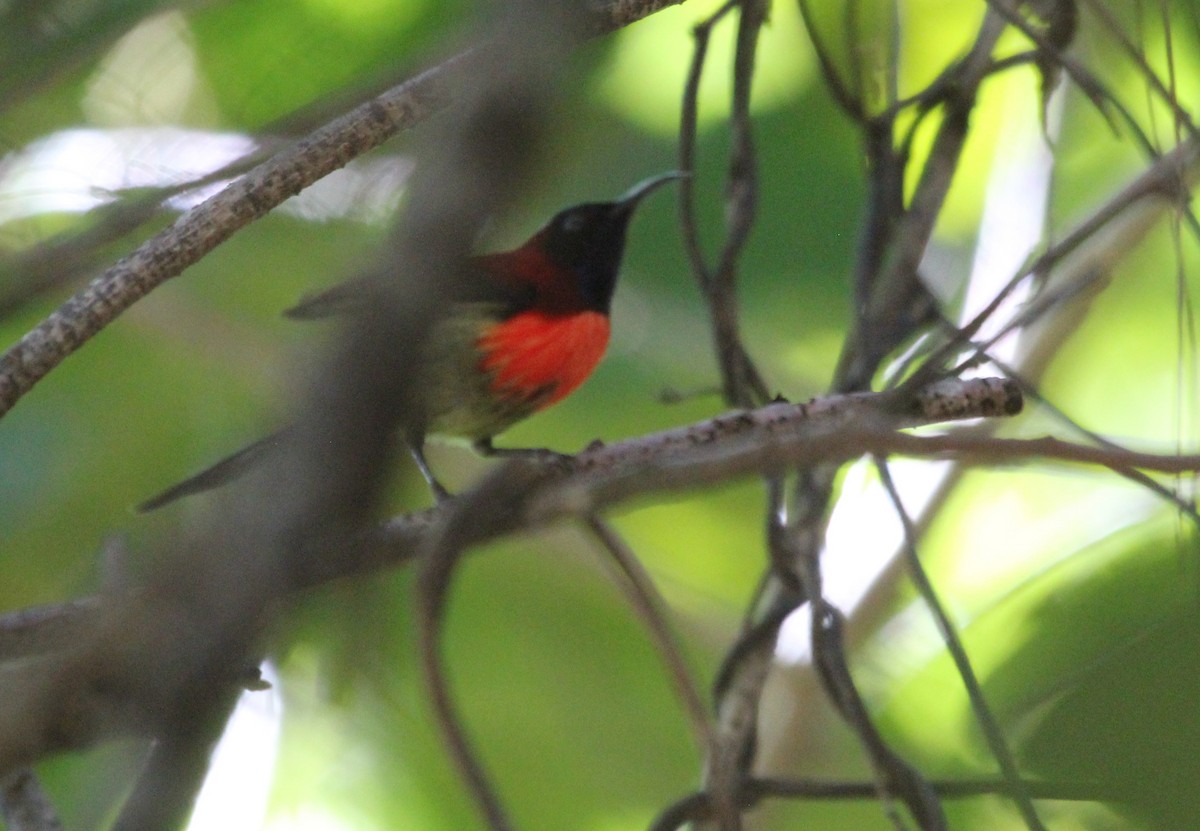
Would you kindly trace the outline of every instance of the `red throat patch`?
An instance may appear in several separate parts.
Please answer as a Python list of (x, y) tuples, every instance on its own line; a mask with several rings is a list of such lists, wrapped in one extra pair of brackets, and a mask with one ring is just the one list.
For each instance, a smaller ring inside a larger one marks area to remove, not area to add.
[(580, 386), (593, 371), (603, 356), (610, 334), (609, 318), (600, 312), (586, 311), (567, 314), (551, 314), (531, 309), (490, 327), (477, 341), (482, 355), (481, 368), (492, 376), (492, 388), (498, 395), (538, 400), (539, 409), (557, 402)]

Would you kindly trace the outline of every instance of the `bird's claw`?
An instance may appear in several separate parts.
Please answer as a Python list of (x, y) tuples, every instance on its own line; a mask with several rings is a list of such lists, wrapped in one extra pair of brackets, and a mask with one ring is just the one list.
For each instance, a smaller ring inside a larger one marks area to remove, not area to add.
[(507, 459), (518, 458), (527, 460), (541, 466), (553, 466), (565, 471), (570, 469), (574, 462), (575, 457), (570, 454), (566, 454), (547, 448), (497, 448), (488, 441), (480, 441), (475, 445), (481, 454), (490, 458), (502, 458)]
[(438, 480), (434, 479), (427, 482), (436, 504), (440, 506), (452, 499), (454, 497)]

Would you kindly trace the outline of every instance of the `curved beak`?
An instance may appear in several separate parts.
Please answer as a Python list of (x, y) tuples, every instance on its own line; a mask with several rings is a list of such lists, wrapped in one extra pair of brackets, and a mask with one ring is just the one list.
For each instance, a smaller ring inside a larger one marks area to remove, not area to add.
[(640, 201), (644, 197), (664, 184), (678, 179), (691, 177), (691, 173), (680, 171), (670, 171), (646, 179), (634, 185), (623, 195), (614, 201), (614, 205), (620, 209), (631, 211)]

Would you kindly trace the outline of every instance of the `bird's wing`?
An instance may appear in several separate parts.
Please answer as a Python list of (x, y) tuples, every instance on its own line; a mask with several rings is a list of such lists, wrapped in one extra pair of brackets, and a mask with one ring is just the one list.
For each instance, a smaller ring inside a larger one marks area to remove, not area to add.
[[(509, 262), (504, 254), (474, 256), (471, 261), (472, 268), (457, 287), (452, 301), (456, 303), (478, 303), (491, 304), (509, 314), (528, 308), (534, 301), (536, 292), (533, 286), (513, 278)], [(296, 305), (283, 312), (284, 316), (296, 320), (317, 320), (358, 311), (367, 307), (375, 277), (359, 277), (303, 297)]]

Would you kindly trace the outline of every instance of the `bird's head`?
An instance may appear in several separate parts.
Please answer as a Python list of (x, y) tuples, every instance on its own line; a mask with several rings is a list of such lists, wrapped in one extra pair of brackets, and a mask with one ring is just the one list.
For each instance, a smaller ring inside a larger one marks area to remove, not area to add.
[(555, 215), (536, 237), (543, 252), (557, 269), (562, 269), (576, 281), (576, 286), (587, 308), (608, 313), (624, 249), (626, 229), (636, 207), (645, 196), (665, 183), (689, 175), (676, 170), (649, 178), (632, 187), (622, 196), (612, 202), (586, 203), (572, 206)]

